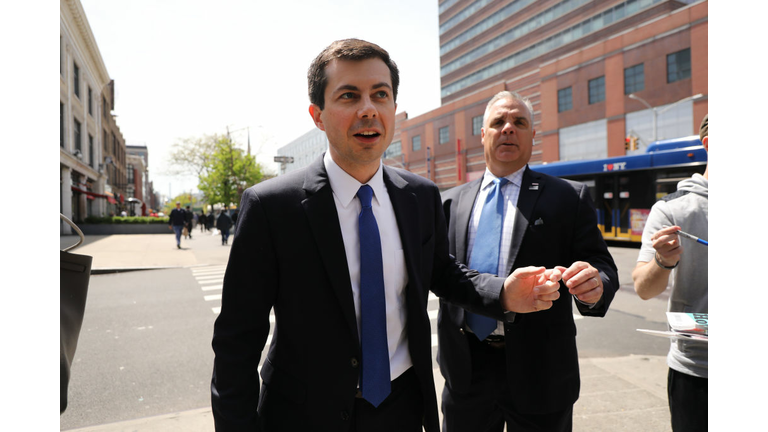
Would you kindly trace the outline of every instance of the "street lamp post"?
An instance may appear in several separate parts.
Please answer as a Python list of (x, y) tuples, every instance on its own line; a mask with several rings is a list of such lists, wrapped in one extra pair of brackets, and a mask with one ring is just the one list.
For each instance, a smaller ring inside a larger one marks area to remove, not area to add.
[(695, 100), (704, 96), (700, 93), (695, 95), (684, 98), (675, 102), (660, 110), (658, 107), (653, 107), (646, 101), (633, 93), (628, 95), (628, 98), (636, 100), (644, 104), (647, 108), (651, 110), (653, 115), (653, 142), (658, 141), (657, 126), (657, 117), (662, 114), (666, 112), (678, 104), (691, 100)]

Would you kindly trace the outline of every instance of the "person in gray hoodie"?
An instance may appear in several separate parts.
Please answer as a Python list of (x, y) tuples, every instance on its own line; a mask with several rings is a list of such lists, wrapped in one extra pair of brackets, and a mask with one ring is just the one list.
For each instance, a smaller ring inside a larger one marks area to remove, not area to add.
[[(676, 231), (682, 231), (703, 239), (708, 239), (708, 165), (703, 174), (697, 174), (678, 183), (677, 192), (666, 196), (652, 207), (643, 232), (641, 249), (638, 258), (638, 263), (632, 274), (637, 294), (644, 300), (656, 297), (671, 285), (668, 312), (708, 313), (708, 246), (680, 237)], [(667, 360), (669, 367), (667, 388), (673, 431), (706, 431), (708, 423), (708, 343), (673, 337)], [(701, 123), (700, 136), (704, 148), (708, 151), (708, 114)]]

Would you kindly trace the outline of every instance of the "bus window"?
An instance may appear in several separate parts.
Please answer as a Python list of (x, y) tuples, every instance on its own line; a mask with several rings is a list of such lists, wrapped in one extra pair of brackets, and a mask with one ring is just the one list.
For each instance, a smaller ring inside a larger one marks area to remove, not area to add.
[(702, 166), (682, 168), (663, 170), (658, 170), (658, 176), (656, 180), (656, 194), (655, 199), (658, 200), (669, 194), (673, 193), (677, 191), (677, 185), (680, 181), (691, 178), (696, 173), (703, 174), (706, 166), (702, 165)]
[(614, 211), (617, 207), (618, 203), (618, 194), (616, 188), (616, 176), (612, 175), (598, 176), (597, 190), (598, 194), (596, 206), (598, 210), (599, 219), (602, 219), (603, 229), (604, 233), (612, 236), (612, 232), (615, 224), (613, 220)]

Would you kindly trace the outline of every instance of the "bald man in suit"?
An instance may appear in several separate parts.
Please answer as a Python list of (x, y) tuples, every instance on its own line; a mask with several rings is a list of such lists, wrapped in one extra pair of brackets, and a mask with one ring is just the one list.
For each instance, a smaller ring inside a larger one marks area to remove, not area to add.
[[(508, 431), (569, 431), (572, 427), (572, 411), (579, 394), (580, 382), (571, 297), (582, 315), (604, 316), (619, 286), (616, 266), (597, 227), (596, 214), (586, 185), (534, 172), (528, 168), (535, 134), (532, 105), (527, 99), (515, 93), (504, 91), (494, 96), (487, 104), (481, 134), (487, 168), (483, 177), (445, 192), (443, 196), (451, 254), (471, 268), (504, 276), (524, 267), (534, 265), (560, 269), (562, 273), (561, 296), (549, 310), (534, 314), (517, 314), (514, 320), (494, 320), (478, 317), (469, 310), (441, 299), (438, 320), (438, 363), (446, 381), (442, 401), (444, 431), (502, 431), (505, 423)], [(498, 215), (498, 227), (486, 231), (488, 210)], [(481, 260), (489, 249), (494, 254), (488, 264)]]

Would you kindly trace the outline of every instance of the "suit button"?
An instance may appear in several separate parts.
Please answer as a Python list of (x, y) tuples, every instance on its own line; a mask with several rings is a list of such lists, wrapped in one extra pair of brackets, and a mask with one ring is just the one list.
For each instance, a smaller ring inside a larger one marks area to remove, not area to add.
[(347, 411), (345, 410), (341, 412), (341, 418), (344, 422), (345, 421), (349, 420), (349, 415)]
[(357, 359), (353, 357), (352, 359), (351, 357), (351, 364), (353, 368), (357, 368), (359, 364), (359, 363)]
[(465, 330), (463, 328), (459, 328), (459, 330), (460, 334), (464, 335), (465, 334)]

